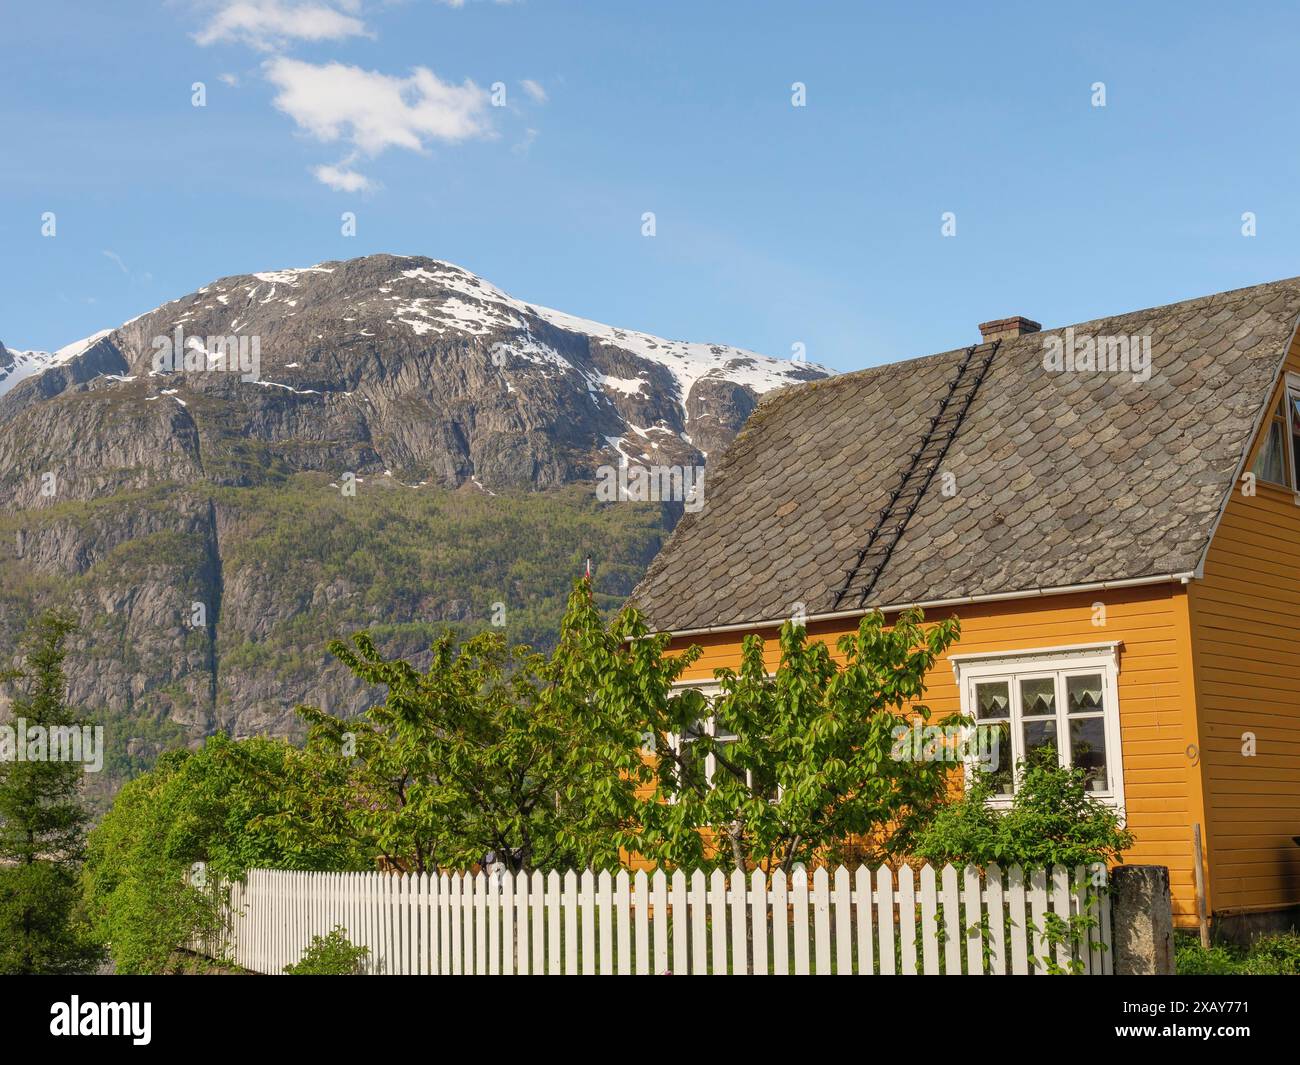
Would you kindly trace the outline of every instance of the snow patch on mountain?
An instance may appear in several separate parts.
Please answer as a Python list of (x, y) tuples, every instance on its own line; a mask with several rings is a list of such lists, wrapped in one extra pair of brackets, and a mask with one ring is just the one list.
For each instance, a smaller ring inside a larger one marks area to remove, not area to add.
[(726, 345), (668, 340), (638, 331), (622, 329), (516, 299), (486, 281), (450, 263), (438, 262), (435, 270), (422, 267), (400, 271), (401, 278), (426, 282), (461, 293), (475, 302), (468, 305), (445, 299), (439, 306), (444, 310), (455, 305), (454, 321), (472, 327), (466, 331), (482, 332), (484, 325), (527, 328), (520, 315), (530, 315), (566, 331), (583, 334), (600, 343), (623, 350), (666, 367), (677, 383), (679, 402), (684, 403), (696, 382), (709, 376), (750, 387), (757, 395), (803, 379), (801, 372), (810, 369), (830, 374), (828, 369), (810, 363), (779, 359)]
[(322, 273), (329, 274), (334, 271), (319, 264), (315, 266), (303, 268), (291, 268), (278, 271), (260, 272), (250, 275), (260, 280), (276, 284), (283, 284), (296, 285), (300, 279), (300, 275), (308, 273)]
[(0, 348), (13, 358), (7, 366), (0, 360), (0, 397), (22, 381), (39, 375), (49, 369), (65, 364), (81, 354), (94, 344), (114, 331), (109, 328), (60, 348), (56, 352), (22, 351)]

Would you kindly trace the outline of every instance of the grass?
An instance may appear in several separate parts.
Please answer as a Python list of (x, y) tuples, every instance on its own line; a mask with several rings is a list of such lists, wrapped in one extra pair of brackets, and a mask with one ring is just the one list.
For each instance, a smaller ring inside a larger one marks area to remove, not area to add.
[(1258, 937), (1247, 949), (1224, 944), (1214, 944), (1207, 950), (1202, 948), (1196, 935), (1188, 933), (1177, 933), (1175, 945), (1176, 972), (1180, 975), (1300, 975), (1300, 932), (1286, 932)]

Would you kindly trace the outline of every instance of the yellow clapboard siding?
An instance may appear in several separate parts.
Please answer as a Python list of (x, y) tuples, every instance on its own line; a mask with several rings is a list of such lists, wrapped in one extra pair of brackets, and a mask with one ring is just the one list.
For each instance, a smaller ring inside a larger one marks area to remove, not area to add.
[(1208, 672), (1220, 670), (1226, 673), (1234, 673), (1241, 679), (1248, 670), (1251, 684), (1258, 683), (1275, 690), (1284, 690), (1285, 685), (1300, 678), (1300, 674), (1290, 663), (1262, 660), (1257, 656), (1252, 656), (1251, 651), (1244, 648), (1237, 654), (1221, 652), (1222, 644), (1212, 644), (1198, 658), (1198, 665)]
[[(1284, 616), (1290, 616), (1300, 601), (1300, 590), (1284, 586), (1280, 588), (1268, 588), (1265, 580), (1220, 564), (1216, 557), (1214, 569), (1207, 563), (1204, 581), (1208, 585), (1211, 581), (1221, 595), (1235, 597), (1238, 602), (1249, 601), (1263, 590), (1268, 593), (1261, 600), (1261, 608), (1273, 611)], [(1250, 500), (1234, 495), (1229, 504), (1249, 505)], [(1198, 595), (1201, 586), (1197, 584)], [(1210, 552), (1214, 554), (1214, 544)]]
[(1280, 858), (1278, 852), (1267, 846), (1260, 846), (1257, 841), (1238, 846), (1225, 847), (1225, 852), (1231, 852), (1231, 861), (1244, 865), (1274, 864), (1300, 872), (1300, 848), (1293, 848), (1295, 856), (1289, 862)]
[(1278, 756), (1263, 762), (1263, 755), (1249, 761), (1259, 763), (1251, 767), (1235, 764), (1224, 764), (1216, 769), (1213, 785), (1217, 788), (1229, 789), (1239, 780), (1254, 783), (1268, 781), (1290, 785), (1300, 788), (1300, 778), (1295, 773), (1293, 760)]
[(1277, 908), (1277, 897), (1293, 899), (1300, 897), (1300, 885), (1283, 878), (1276, 878), (1276, 887), (1256, 888), (1251, 886), (1259, 883), (1261, 878), (1253, 877), (1248, 880), (1235, 879), (1226, 882), (1225, 888), (1234, 900), (1231, 910), (1235, 911), (1250, 910), (1265, 911)]
[(1216, 585), (1207, 587), (1198, 585), (1198, 602), (1204, 606), (1211, 606), (1215, 609), (1212, 615), (1198, 615), (1195, 620), (1198, 627), (1205, 629), (1208, 636), (1215, 630), (1232, 630), (1243, 627), (1267, 638), (1275, 637), (1280, 627), (1284, 629), (1292, 622), (1293, 614), (1279, 604), (1277, 611), (1270, 609), (1269, 604), (1253, 601), (1239, 593), (1229, 594)]
[[(1206, 831), (1211, 893), (1215, 909), (1234, 910), (1300, 904), (1300, 851), (1289, 838), (1300, 833), (1300, 603), (1300, 511), (1290, 494), (1261, 485), (1254, 497), (1232, 492), (1206, 558), (1203, 580), (1194, 582), (1190, 599), (1202, 761), (1208, 809)], [(1242, 756), (1243, 732), (1255, 735), (1256, 756)], [(1300, 373), (1300, 353), (1294, 345), (1287, 358), (1287, 369)], [(1280, 383), (1269, 406), (1275, 405), (1282, 391)]]
[(1287, 691), (1279, 689), (1282, 697), (1276, 698), (1270, 697), (1267, 692), (1260, 694), (1252, 687), (1248, 695), (1239, 686), (1235, 686), (1230, 695), (1219, 689), (1215, 694), (1215, 707), (1206, 710), (1205, 719), (1207, 723), (1231, 727), (1243, 724), (1243, 715), (1250, 715), (1252, 723), (1257, 720), (1264, 726), (1292, 731), (1293, 716), (1289, 711)]
[[(1286, 669), (1291, 676), (1300, 675), (1300, 664), (1287, 658), (1294, 651), (1289, 642), (1275, 625), (1262, 622), (1233, 622), (1229, 625), (1211, 626), (1193, 625), (1193, 632), (1208, 651), (1243, 653), (1248, 656), (1243, 661), (1270, 665)], [(1240, 647), (1242, 635), (1250, 639), (1247, 647)]]

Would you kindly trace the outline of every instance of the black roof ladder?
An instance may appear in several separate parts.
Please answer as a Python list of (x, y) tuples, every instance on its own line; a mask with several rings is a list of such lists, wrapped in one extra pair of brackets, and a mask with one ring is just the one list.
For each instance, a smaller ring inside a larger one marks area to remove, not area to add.
[(910, 461), (898, 484), (881, 510), (864, 546), (857, 554), (854, 566), (844, 571), (847, 579), (834, 597), (833, 609), (837, 611), (847, 598), (856, 594), (858, 608), (864, 606), (925, 493), (938, 471), (1000, 346), (1000, 341), (994, 341), (985, 355), (976, 357), (979, 345), (973, 345), (966, 350), (956, 374), (943, 396), (937, 413), (931, 418), (918, 448), (910, 454)]

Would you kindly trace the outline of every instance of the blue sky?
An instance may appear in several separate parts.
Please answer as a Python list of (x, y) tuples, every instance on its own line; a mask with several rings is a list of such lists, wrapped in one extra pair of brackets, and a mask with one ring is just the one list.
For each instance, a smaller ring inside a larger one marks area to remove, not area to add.
[[(977, 322), (1020, 312), (1050, 327), (1300, 273), (1300, 156), (1294, 84), (1300, 10), (1277, 4), (903, 4), (613, 0), (209, 0), (5, 3), (0, 20), (0, 339), (11, 347), (53, 349), (227, 275), (387, 251), (444, 258), (477, 272), (515, 296), (588, 317), (677, 339), (721, 341), (784, 357), (801, 342), (809, 359), (847, 370), (973, 342)], [(340, 235), (342, 212), (356, 212), (357, 236)], [(792, 83), (806, 84), (807, 106), (791, 106)], [(191, 106), (192, 83), (206, 84), (206, 107)], [(956, 237), (941, 236), (942, 213), (956, 214)], [(1257, 236), (1242, 236), (1242, 213), (1256, 214)], [(56, 237), (40, 234), (45, 211), (56, 214)], [(643, 213), (655, 212), (656, 236), (641, 236)], [(1093, 107), (1093, 83), (1105, 83), (1106, 107)], [(506, 85), (504, 108), (490, 100), (496, 82)]]

